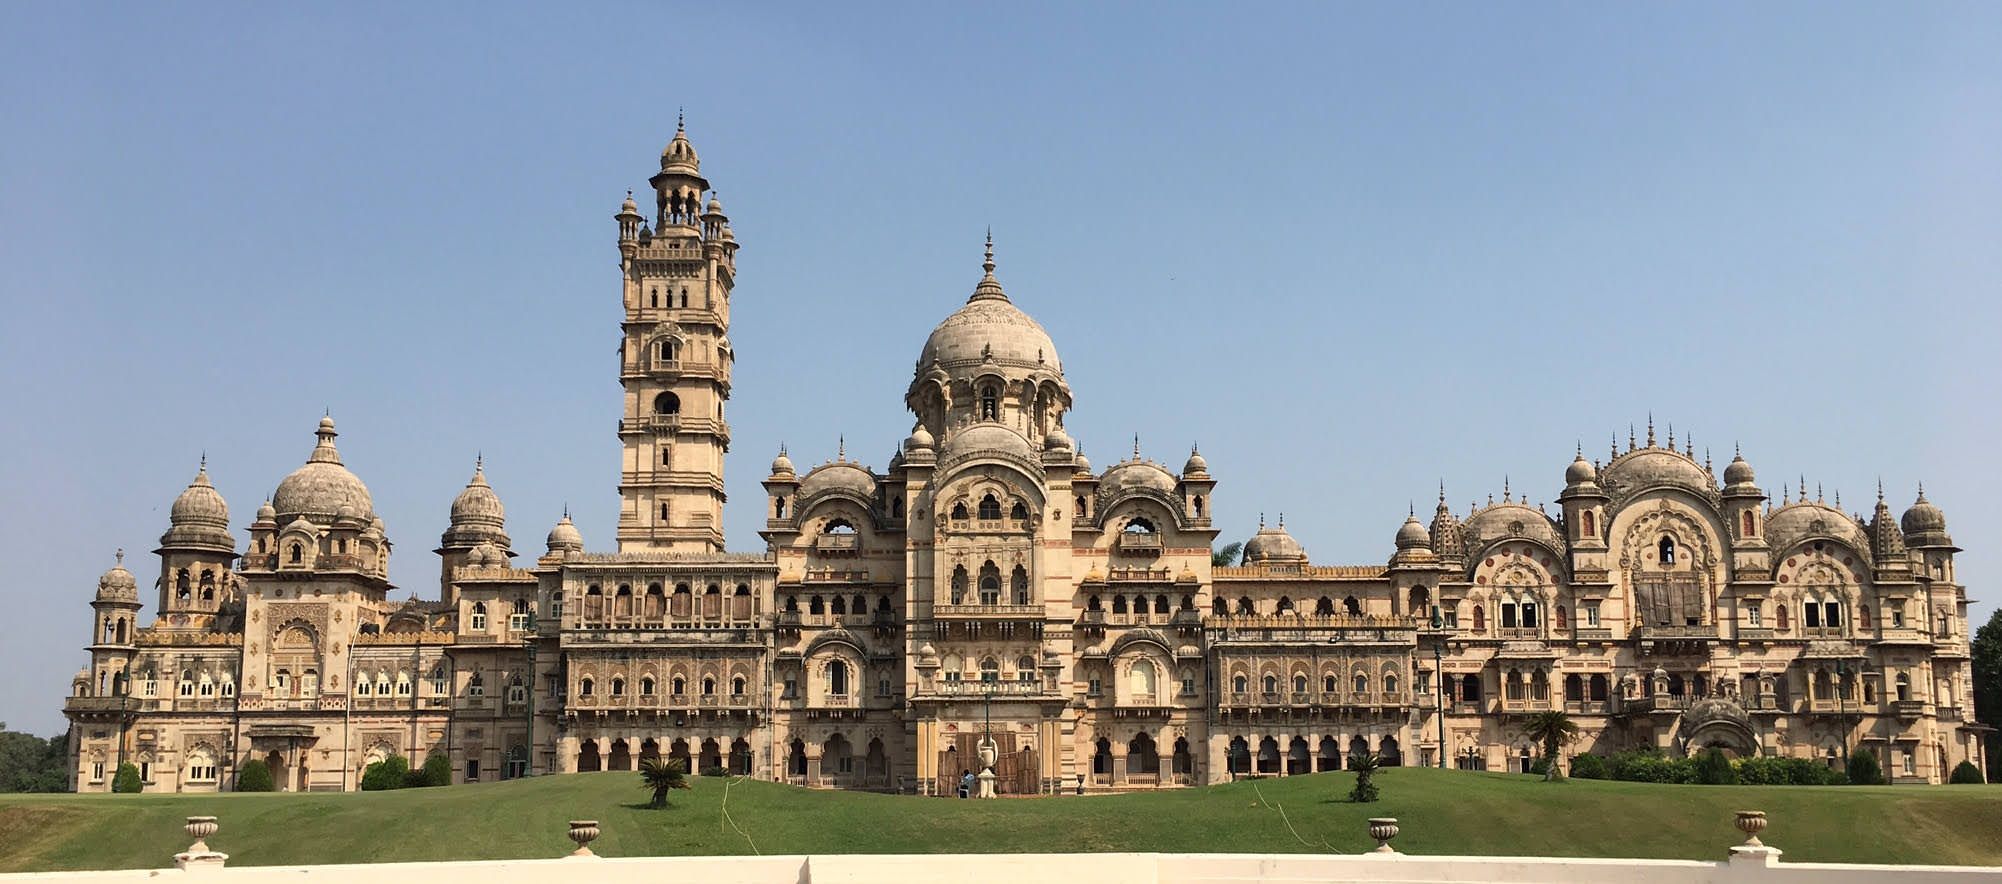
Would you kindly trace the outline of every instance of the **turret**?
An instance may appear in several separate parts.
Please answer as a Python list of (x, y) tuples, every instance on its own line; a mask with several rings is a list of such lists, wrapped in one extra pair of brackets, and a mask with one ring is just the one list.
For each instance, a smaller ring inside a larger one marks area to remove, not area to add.
[(1565, 488), (1559, 497), (1565, 523), (1566, 539), (1573, 550), (1592, 551), (1607, 549), (1604, 534), (1605, 507), (1609, 499), (1598, 482), (1598, 466), (1584, 458), (1581, 445), (1565, 473)]
[(170, 524), (155, 551), (162, 563), (158, 582), (160, 625), (167, 628), (197, 628), (206, 626), (231, 593), (233, 577), (231, 566), (236, 557), (233, 537), (228, 530), (229, 512), (225, 501), (211, 484), (204, 457), (193, 480), (170, 506)]
[(454, 598), (452, 569), (472, 563), (475, 552), (483, 552), (482, 558), (499, 557), (502, 564), (514, 555), (505, 527), (505, 509), (483, 474), (483, 457), (476, 457), (475, 473), (451, 505), (449, 525), (441, 537), (440, 546), (435, 552), (441, 556), (441, 600), (450, 601)]
[(116, 552), (117, 563), (100, 577), (91, 605), (93, 612), (90, 643), (91, 663), (88, 688), (91, 696), (103, 697), (122, 696), (128, 694), (129, 666), (136, 649), (137, 614), (141, 607), (134, 577), (122, 565), (123, 549)]
[(1731, 535), (1739, 546), (1761, 548), (1765, 547), (1763, 506), (1767, 495), (1755, 484), (1755, 474), (1751, 465), (1734, 448), (1734, 458), (1724, 471), (1723, 504), (1726, 518), (1730, 524)]

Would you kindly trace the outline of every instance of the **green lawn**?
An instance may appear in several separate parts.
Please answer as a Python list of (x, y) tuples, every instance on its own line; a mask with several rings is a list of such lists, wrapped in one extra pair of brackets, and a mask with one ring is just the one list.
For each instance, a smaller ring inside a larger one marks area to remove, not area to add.
[(978, 801), (818, 791), (747, 781), (730, 788), (724, 819), (725, 779), (698, 778), (663, 811), (647, 811), (636, 773), (600, 773), (383, 793), (283, 795), (0, 796), (0, 871), (165, 867), (188, 840), (179, 826), (186, 815), (216, 815), (222, 831), (210, 842), (236, 865), (554, 857), (567, 851), (566, 820), (591, 817), (603, 822), (597, 851), (608, 856), (751, 853), (752, 843), (765, 854), (978, 852), (1360, 852), (1370, 846), (1362, 821), (1371, 815), (1401, 818), (1400, 848), (1414, 854), (1549, 855), (1718, 859), (1741, 838), (1732, 826), (1733, 810), (1765, 809), (1772, 823), (1764, 838), (1789, 860), (2002, 865), (2002, 786), (1896, 787), (1728, 787), (1666, 786), (1574, 780), (1549, 785), (1529, 776), (1404, 768), (1382, 773), (1383, 801), (1363, 806), (1342, 802), (1353, 775), (1336, 773), (1147, 794)]

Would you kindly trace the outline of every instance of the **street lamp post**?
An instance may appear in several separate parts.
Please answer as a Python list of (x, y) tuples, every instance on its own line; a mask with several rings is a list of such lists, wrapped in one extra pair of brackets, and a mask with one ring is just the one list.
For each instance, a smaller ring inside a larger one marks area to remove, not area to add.
[(977, 778), (978, 791), (977, 798), (996, 798), (994, 766), (998, 756), (997, 747), (991, 735), (991, 708), (992, 696), (998, 685), (998, 671), (986, 670), (982, 674), (983, 714), (983, 735), (976, 752), (983, 767)]
[[(1437, 690), (1435, 694), (1435, 718), (1437, 722), (1438, 736), (1437, 763), (1440, 769), (1446, 769), (1447, 745), (1443, 701), (1446, 690), (1445, 675), (1443, 669), (1443, 638), (1435, 636), (1434, 654), (1435, 658), (1435, 677), (1437, 681)], [(1443, 619), (1438, 605), (1433, 605), (1430, 625), (1435, 632), (1443, 628)]]

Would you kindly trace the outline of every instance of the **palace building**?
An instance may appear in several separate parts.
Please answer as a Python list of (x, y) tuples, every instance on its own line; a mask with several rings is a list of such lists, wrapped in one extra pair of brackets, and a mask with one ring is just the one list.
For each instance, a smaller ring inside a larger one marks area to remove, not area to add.
[(265, 760), (282, 790), (355, 790), (368, 764), (399, 754), (415, 765), (443, 752), (460, 781), (631, 768), (647, 756), (679, 757), (696, 773), (728, 772), (811, 786), (950, 794), (991, 737), (1003, 795), (1164, 788), (1340, 768), (1349, 752), (1374, 751), (1389, 763), (1521, 771), (1538, 751), (1519, 735), (1524, 715), (1562, 709), (1582, 730), (1570, 753), (1641, 748), (1840, 759), (1852, 746), (1875, 750), (1894, 782), (1939, 783), (1963, 759), (1982, 766), (1987, 729), (1974, 722), (1966, 595), (1942, 511), (1923, 494), (1898, 517), (1879, 493), (1871, 513), (1855, 515), (1791, 488), (1775, 504), (1742, 456), (1722, 468), (1650, 428), (1598, 462), (1578, 453), (1565, 465), (1554, 513), (1511, 491), (1456, 513), (1442, 494), (1428, 524), (1409, 514), (1380, 563), (1317, 565), (1279, 519), (1259, 527), (1236, 566), (1212, 566), (1217, 479), (1194, 449), (1177, 470), (1140, 452), (1097, 469), (1063, 427), (1075, 400), (1053, 337), (1002, 289), (989, 244), (982, 277), (918, 350), (905, 400), (915, 422), (895, 457), (877, 467), (836, 455), (802, 471), (781, 448), (766, 477), (761, 551), (727, 552), (721, 521), (733, 354), (728, 333), (739, 246), (684, 131), (677, 130), (652, 177), (651, 219), (629, 195), (615, 216), (622, 271), (620, 509), (612, 551), (593, 551), (565, 513), (536, 557), (518, 553), (482, 464), (450, 507), (436, 596), (392, 600), (389, 530), (337, 448), (334, 420), (320, 420), (306, 463), (280, 481), (238, 538), (205, 463), (176, 500), (160, 544), (150, 623), (135, 575), (117, 564), (97, 582), (88, 654), (67, 701), (75, 789), (106, 792), (120, 763), (136, 764), (149, 791), (228, 791), (245, 761)]

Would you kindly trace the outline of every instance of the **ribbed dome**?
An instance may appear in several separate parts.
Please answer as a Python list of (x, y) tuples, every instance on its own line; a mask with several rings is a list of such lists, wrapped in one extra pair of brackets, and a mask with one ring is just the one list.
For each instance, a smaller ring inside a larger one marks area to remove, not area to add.
[(1398, 550), (1425, 548), (1429, 547), (1431, 540), (1430, 535), (1426, 527), (1415, 518), (1415, 513), (1408, 516), (1406, 521), (1400, 527), (1395, 538), (1395, 545)]
[(699, 159), (695, 150), (686, 136), (684, 126), (678, 122), (676, 133), (661, 155), (661, 170), (666, 171), (685, 171), (692, 174), (699, 172)]
[(949, 371), (987, 363), (1031, 368), (1041, 367), (1060, 374), (1062, 369), (1052, 339), (1038, 323), (1009, 300), (995, 276), (991, 240), (983, 267), (985, 272), (965, 306), (942, 321), (929, 336), (916, 363), (919, 372), (936, 363)]
[(918, 451), (931, 451), (935, 445), (935, 438), (931, 432), (920, 423), (913, 428), (903, 445), (906, 453)]
[(850, 462), (837, 462), (816, 467), (801, 482), (799, 496), (804, 498), (831, 491), (843, 491), (858, 496), (863, 500), (873, 500), (875, 496), (875, 479), (865, 468)]
[(1947, 525), (1943, 511), (1927, 499), (1921, 486), (1916, 502), (1901, 516), (1900, 525), (1910, 547), (1952, 546), (1952, 541), (1947, 532)]
[(771, 463), (770, 474), (776, 476), (790, 476), (795, 475), (795, 467), (783, 445), (778, 454)]
[(1462, 527), (1464, 542), (1469, 553), (1484, 552), (1488, 546), (1505, 539), (1518, 538), (1535, 541), (1553, 550), (1560, 551), (1565, 550), (1565, 544), (1555, 524), (1547, 514), (1522, 502), (1509, 501), (1487, 506), (1471, 514)]
[(344, 466), (334, 443), (337, 435), (332, 418), (322, 418), (316, 433), (318, 441), (306, 464), (281, 480), (271, 499), (278, 521), (285, 523), (299, 517), (306, 517), (319, 524), (331, 524), (343, 505), (351, 506), (366, 518), (374, 515), (372, 500), (366, 485)]
[(450, 521), (453, 526), (476, 525), (487, 525), (498, 528), (504, 526), (504, 508), (496, 493), (491, 488), (483, 474), (483, 464), (476, 464), (476, 471), (463, 491), (455, 498), (450, 510)]
[(136, 578), (122, 565), (122, 550), (117, 553), (117, 563), (101, 575), (95, 595), (96, 601), (138, 602)]
[(1287, 532), (1281, 524), (1273, 526), (1261, 526), (1259, 530), (1244, 546), (1244, 561), (1248, 564), (1268, 562), (1292, 562), (1303, 563), (1307, 561), (1307, 555), (1302, 545)]
[(942, 456), (985, 451), (997, 451), (1032, 460), (1037, 456), (1028, 439), (1021, 434), (998, 424), (989, 423), (974, 425), (956, 433), (949, 434)]
[(1183, 476), (1206, 476), (1208, 472), (1206, 459), (1201, 456), (1197, 447), (1192, 446), (1191, 453), (1183, 468)]
[(170, 509), (170, 527), (161, 537), (161, 547), (196, 547), (234, 551), (234, 539), (228, 530), (229, 515), (226, 503), (210, 482), (204, 460), (195, 478), (175, 500)]
[(1044, 446), (1046, 450), (1057, 451), (1067, 451), (1072, 449), (1074, 445), (1072, 438), (1060, 427), (1053, 427), (1044, 437)]
[(549, 553), (554, 554), (561, 552), (583, 552), (584, 542), (580, 532), (575, 526), (567, 511), (547, 535), (547, 545)]
[(1074, 459), (1074, 468), (1077, 473), (1089, 476), (1092, 471), (1092, 465), (1081, 449), (1076, 452)]

